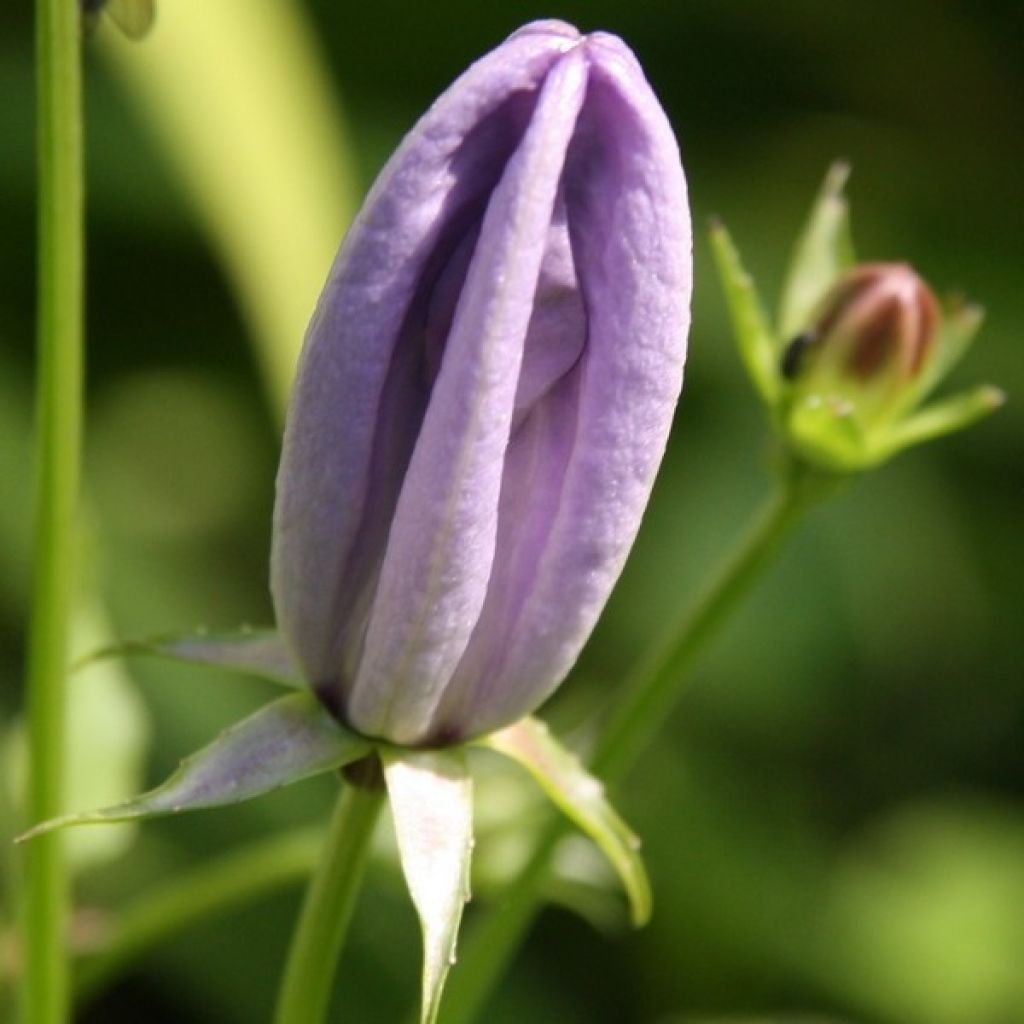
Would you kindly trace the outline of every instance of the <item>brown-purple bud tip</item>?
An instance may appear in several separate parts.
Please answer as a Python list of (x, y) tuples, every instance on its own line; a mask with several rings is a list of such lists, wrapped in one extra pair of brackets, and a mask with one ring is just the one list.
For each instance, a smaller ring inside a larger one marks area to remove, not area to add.
[(814, 336), (841, 358), (843, 369), (866, 381), (881, 372), (896, 370), (899, 377), (910, 380), (920, 371), (936, 339), (941, 323), (939, 304), (930, 288), (909, 265), (898, 263), (874, 263), (859, 266), (844, 274), (825, 297), (813, 330)]

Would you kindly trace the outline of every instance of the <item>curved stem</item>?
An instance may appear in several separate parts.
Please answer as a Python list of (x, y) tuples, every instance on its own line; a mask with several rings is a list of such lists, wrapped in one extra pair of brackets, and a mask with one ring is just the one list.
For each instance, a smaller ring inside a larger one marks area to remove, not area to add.
[[(30, 824), (55, 816), (63, 810), (65, 705), (67, 638), (74, 573), (74, 524), (79, 475), (83, 346), (83, 173), (79, 5), (68, 0), (36, 0), (36, 27), (39, 211), (38, 369), (36, 424), (36, 489), (32, 618), (29, 641), (26, 712), (30, 749), (25, 811)], [(20, 994), (21, 1019), (38, 1024), (58, 1024), (68, 1017), (68, 978), (64, 945), (69, 896), (60, 836), (52, 833), (25, 846), (21, 927), (25, 957)]]
[(326, 1012), (336, 965), (364, 872), (374, 827), (384, 799), (384, 789), (378, 780), (367, 783), (345, 785), (330, 823), (321, 862), (310, 883), (290, 949), (274, 1018), (275, 1024), (320, 1024)]
[[(692, 663), (750, 591), (809, 508), (833, 492), (841, 478), (827, 477), (799, 467), (790, 467), (777, 492), (755, 518), (749, 530), (669, 638), (648, 660), (642, 663), (625, 688), (625, 696), (600, 736), (591, 762), (595, 772), (608, 781), (621, 776), (636, 759), (657, 728), (665, 721), (683, 691)], [(543, 903), (543, 889), (554, 851), (567, 826), (562, 818), (553, 819), (540, 838), (528, 864), (500, 900), (479, 919), (461, 950), (459, 969), (450, 976), (443, 1015), (444, 1024), (466, 1024), (475, 1019), (518, 948)]]
[(753, 520), (737, 546), (701, 592), (692, 607), (666, 641), (633, 674), (626, 684), (624, 697), (600, 735), (590, 764), (595, 773), (609, 781), (618, 778), (631, 766), (659, 726), (665, 721), (683, 692), (693, 662), (747, 596), (810, 507), (833, 493), (845, 478), (821, 474), (798, 465), (788, 468), (779, 487)]

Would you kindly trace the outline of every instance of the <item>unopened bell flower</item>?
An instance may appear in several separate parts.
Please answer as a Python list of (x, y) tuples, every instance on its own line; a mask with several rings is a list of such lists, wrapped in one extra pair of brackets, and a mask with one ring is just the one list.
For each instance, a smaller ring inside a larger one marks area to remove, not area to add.
[(526, 26), (464, 73), (415, 126), (381, 174), (338, 255), (309, 330), (291, 405), (279, 475), (272, 550), (272, 588), (278, 621), (308, 680), (339, 718), (362, 734), (406, 745), (447, 745), (508, 725), (536, 708), (567, 674), (597, 620), (634, 539), (662, 455), (682, 382), (691, 289), (691, 241), (685, 182), (673, 133), (634, 56), (618, 38), (547, 20)]

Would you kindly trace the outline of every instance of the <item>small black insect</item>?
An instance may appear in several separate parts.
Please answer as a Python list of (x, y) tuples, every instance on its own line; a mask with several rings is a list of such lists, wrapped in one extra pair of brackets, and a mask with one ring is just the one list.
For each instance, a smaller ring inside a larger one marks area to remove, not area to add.
[(820, 340), (819, 335), (814, 331), (809, 330), (797, 335), (785, 348), (781, 357), (780, 370), (783, 377), (788, 380), (793, 380), (798, 376), (808, 351)]

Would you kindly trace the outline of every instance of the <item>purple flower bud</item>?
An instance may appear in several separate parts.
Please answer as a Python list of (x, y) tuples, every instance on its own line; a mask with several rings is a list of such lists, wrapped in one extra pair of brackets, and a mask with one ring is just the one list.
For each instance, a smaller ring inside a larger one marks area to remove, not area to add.
[(682, 381), (691, 288), (691, 238), (685, 183), (672, 131), (634, 56), (620, 40), (602, 32), (583, 37), (567, 23), (548, 21), (529, 24), (467, 70), (422, 118), (384, 168), (340, 251), (310, 326), (288, 417), (275, 508), (271, 582), (278, 620), (311, 684), (341, 719), (365, 734), (408, 745), (454, 743), (508, 724), (537, 707), (567, 674), (598, 618), (634, 539), (662, 455)]

